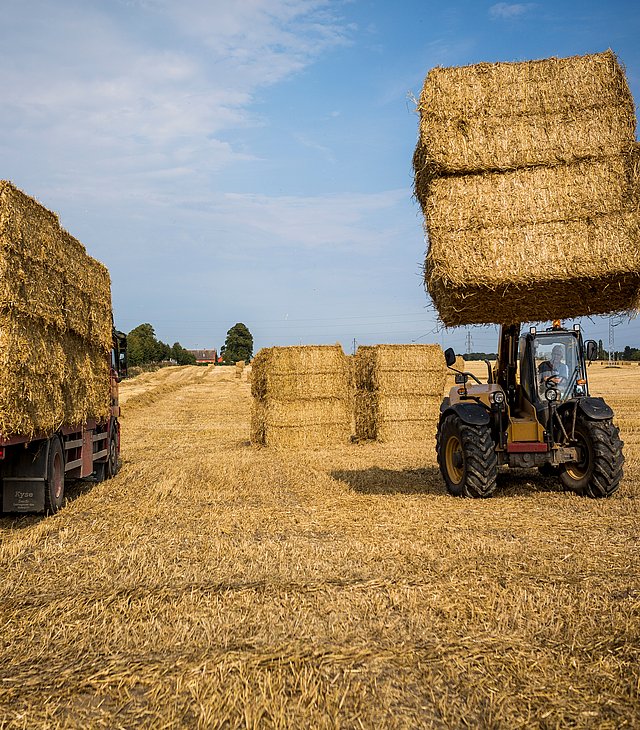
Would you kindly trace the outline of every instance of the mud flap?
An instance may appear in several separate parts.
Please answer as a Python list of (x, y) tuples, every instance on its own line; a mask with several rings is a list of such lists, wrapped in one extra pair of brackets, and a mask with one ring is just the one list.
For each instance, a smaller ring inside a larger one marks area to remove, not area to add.
[(12, 512), (16, 513), (33, 512), (43, 512), (45, 508), (44, 498), (45, 490), (45, 478), (31, 478), (9, 477), (2, 480), (3, 492), (3, 512)]
[(14, 447), (11, 453), (7, 453), (7, 460), (2, 466), (2, 477), (1, 484), (3, 496), (2, 505), (3, 512), (43, 512), (45, 508), (45, 480), (47, 476), (47, 470), (50, 441), (31, 442), (27, 447), (21, 446)]

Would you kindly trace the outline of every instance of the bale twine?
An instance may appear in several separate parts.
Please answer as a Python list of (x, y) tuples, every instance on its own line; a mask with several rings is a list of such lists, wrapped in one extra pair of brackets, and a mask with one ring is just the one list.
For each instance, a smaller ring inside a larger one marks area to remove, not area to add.
[(360, 439), (374, 439), (388, 442), (431, 438), (435, 432), (446, 378), (446, 366), (441, 348), (436, 345), (378, 345), (359, 347), (355, 357), (356, 411), (356, 437)]
[(252, 362), (251, 390), (252, 394), (252, 413), (251, 438), (253, 443), (284, 448), (313, 447), (349, 443), (352, 432), (352, 401), (351, 370), (348, 359), (339, 345), (325, 346), (274, 347), (261, 350)]
[(82, 244), (61, 228), (55, 215), (7, 181), (0, 181), (0, 432), (4, 436), (48, 435), (64, 424), (80, 424), (91, 418), (103, 419), (109, 416), (110, 406), (109, 354), (112, 344), (112, 317), (109, 273), (104, 266), (87, 255)]
[(600, 314), (631, 309), (637, 304), (640, 287), (640, 155), (635, 138), (635, 117), (633, 101), (623, 72), (612, 51), (605, 54), (512, 64), (481, 64), (464, 68), (434, 69), (427, 77), (421, 99), (420, 139), (414, 157), (416, 195), (423, 210), (429, 246), (425, 264), (425, 284), (443, 322), (448, 326), (495, 322), (504, 324)]

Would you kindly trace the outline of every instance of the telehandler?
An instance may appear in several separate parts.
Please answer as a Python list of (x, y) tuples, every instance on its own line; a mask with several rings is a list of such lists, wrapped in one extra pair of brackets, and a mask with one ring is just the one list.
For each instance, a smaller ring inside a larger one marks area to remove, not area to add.
[(485, 385), (474, 374), (454, 369), (455, 353), (451, 347), (444, 352), (447, 366), (456, 373), (456, 385), (441, 404), (436, 443), (438, 462), (449, 493), (455, 496), (488, 497), (495, 491), (499, 467), (537, 468), (546, 476), (557, 475), (566, 488), (590, 497), (608, 497), (618, 489), (622, 476), (624, 459), (619, 431), (613, 422), (613, 411), (602, 398), (590, 397), (586, 364), (596, 358), (597, 346), (594, 340), (583, 341), (579, 325), (567, 330), (557, 319), (549, 329), (538, 331), (534, 326), (521, 336), (521, 324), (503, 325), (500, 330), (498, 354), (494, 367), (487, 361), (488, 378)]

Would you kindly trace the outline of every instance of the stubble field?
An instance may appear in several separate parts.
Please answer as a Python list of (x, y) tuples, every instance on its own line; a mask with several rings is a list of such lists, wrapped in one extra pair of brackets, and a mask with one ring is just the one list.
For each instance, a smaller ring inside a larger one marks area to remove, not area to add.
[(619, 492), (606, 502), (579, 498), (533, 472), (505, 475), (494, 499), (475, 501), (449, 498), (437, 470), (433, 442), (398, 446), (368, 443), (308, 452), (276, 452), (249, 445), (249, 383), (235, 379), (233, 368), (171, 368), (123, 383), (123, 469), (112, 482), (75, 484), (65, 510), (50, 518), (5, 516), (0, 521), (0, 728), (179, 728), (569, 727), (590, 728), (640, 727), (640, 514), (640, 367), (609, 369), (593, 365), (590, 371), (592, 394), (604, 395), (614, 408), (625, 444), (625, 476)]

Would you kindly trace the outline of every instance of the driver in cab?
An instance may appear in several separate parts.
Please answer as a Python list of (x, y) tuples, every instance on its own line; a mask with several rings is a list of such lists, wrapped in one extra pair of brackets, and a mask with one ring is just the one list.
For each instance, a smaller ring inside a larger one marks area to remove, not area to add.
[(564, 354), (564, 347), (558, 344), (553, 347), (552, 352), (551, 359), (545, 361), (540, 364), (539, 368), (540, 384), (543, 385), (551, 378), (551, 382), (555, 383), (556, 385), (566, 381), (568, 377), (568, 366), (563, 362)]

